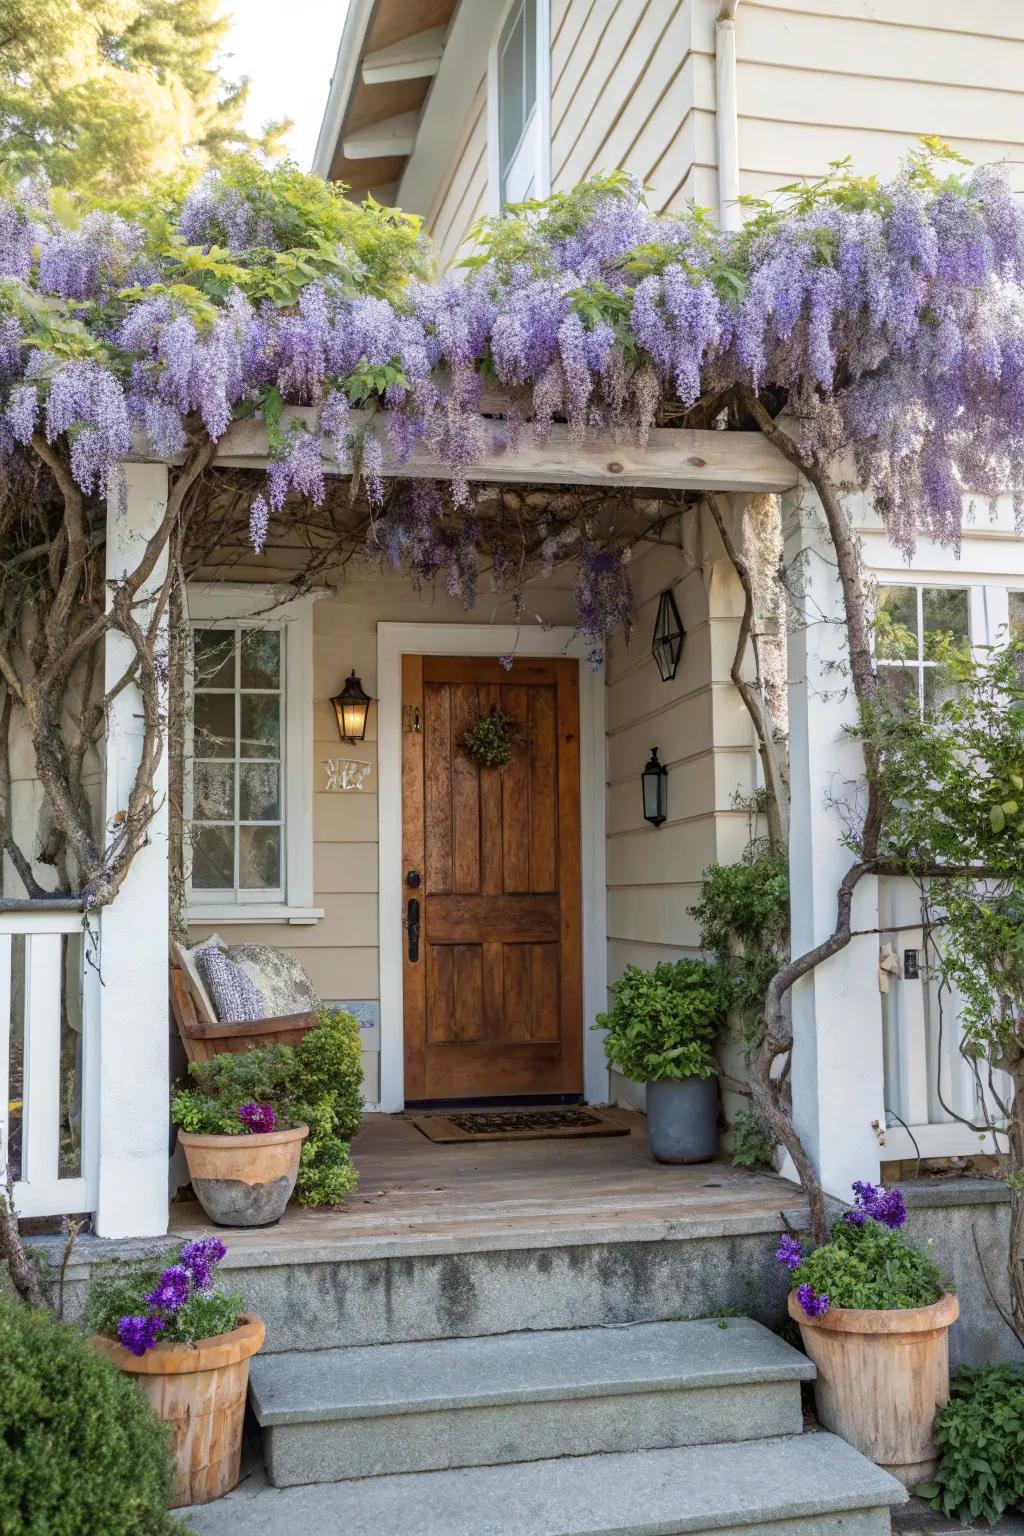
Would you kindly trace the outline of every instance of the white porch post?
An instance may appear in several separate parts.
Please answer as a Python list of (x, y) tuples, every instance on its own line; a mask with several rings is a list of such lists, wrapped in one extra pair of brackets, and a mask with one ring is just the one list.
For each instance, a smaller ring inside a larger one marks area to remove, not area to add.
[[(859, 805), (863, 762), (859, 747), (845, 737), (843, 729), (856, 721), (856, 706), (847, 666), (841, 592), (834, 554), (815, 494), (806, 488), (787, 497), (784, 507), (787, 567), (794, 572), (802, 623), (789, 642), (791, 786), (792, 800), (790, 850), (792, 950), (798, 956), (826, 938), (835, 928), (837, 887), (853, 859), (841, 840), (844, 828), (840, 807)], [(792, 1084), (794, 1121), (826, 1191), (849, 1200), (852, 1180), (878, 1180), (880, 1149), (877, 1126), (884, 1134), (883, 1035), (878, 975), (879, 937), (870, 933), (857, 938), (795, 985), (792, 996), (794, 1046)], [(875, 929), (878, 925), (877, 878), (865, 876), (858, 885), (853, 904), (853, 929)]]
[[(100, 913), (100, 946), (98, 1112), (98, 1196), (95, 1231), (105, 1237), (163, 1235), (168, 1225), (168, 866), (167, 761), (165, 749), (155, 777), (155, 810), (146, 845), (139, 851), (116, 899)], [(107, 578), (116, 579), (136, 565), (145, 541), (163, 519), (168, 491), (168, 473), (164, 464), (127, 464), (127, 510), (122, 514), (112, 498), (107, 512)], [(125, 805), (140, 756), (142, 727), (139, 691), (129, 686), (108, 707), (103, 808), (106, 826)], [(130, 662), (133, 650), (124, 636), (111, 632), (105, 641), (105, 687), (112, 687)], [(167, 564), (160, 560), (147, 590), (160, 586)]]

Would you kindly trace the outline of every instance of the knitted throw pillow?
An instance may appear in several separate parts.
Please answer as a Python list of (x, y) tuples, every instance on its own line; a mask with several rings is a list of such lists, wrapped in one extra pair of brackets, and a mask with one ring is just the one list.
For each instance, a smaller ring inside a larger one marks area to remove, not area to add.
[(249, 976), (211, 939), (197, 947), (191, 953), (214, 1003), (218, 1020), (222, 1022), (252, 1022), (268, 1017), (263, 996)]

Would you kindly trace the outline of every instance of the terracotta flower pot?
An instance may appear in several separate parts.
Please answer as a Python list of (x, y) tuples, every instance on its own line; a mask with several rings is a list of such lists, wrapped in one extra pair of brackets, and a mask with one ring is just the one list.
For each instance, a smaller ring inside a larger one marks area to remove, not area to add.
[(293, 1192), (299, 1168), (302, 1143), (308, 1135), (308, 1127), (303, 1124), (289, 1129), (262, 1134), (208, 1135), (179, 1132), (179, 1142), (184, 1152), (193, 1188), (206, 1214), (218, 1225), (237, 1227), (260, 1227), (278, 1222)]
[(172, 1428), (172, 1447), (176, 1465), (172, 1508), (212, 1501), (230, 1491), (238, 1483), (243, 1421), (249, 1374), (249, 1360), (263, 1345), (266, 1330), (261, 1318), (243, 1313), (234, 1331), (202, 1340), (191, 1346), (173, 1343), (159, 1344), (138, 1358), (109, 1336), (94, 1335), (92, 1345), (126, 1374), (134, 1375), (158, 1417)]
[(911, 1488), (931, 1475), (938, 1465), (933, 1435), (936, 1414), (949, 1398), (948, 1329), (960, 1314), (957, 1298), (949, 1293), (930, 1306), (915, 1309), (869, 1310), (830, 1308), (822, 1317), (807, 1318), (794, 1291), (788, 1297), (789, 1314), (799, 1325), (805, 1350), (817, 1368), (815, 1395), (819, 1421)]

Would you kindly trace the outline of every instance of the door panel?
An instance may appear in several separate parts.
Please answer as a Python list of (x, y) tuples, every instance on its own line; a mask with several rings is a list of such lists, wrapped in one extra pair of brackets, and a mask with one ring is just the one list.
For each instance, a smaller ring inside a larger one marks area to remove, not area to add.
[[(403, 720), (422, 724), (403, 733), (403, 873), (422, 877), (405, 892), (419, 901), (421, 924), (416, 958), (407, 943), (404, 967), (407, 1098), (415, 1100), (582, 1092), (582, 1040), (578, 697), (578, 664), (573, 661), (517, 661), (507, 673), (494, 658), (403, 658)], [(504, 769), (480, 768), (460, 746), (465, 731), (495, 705), (512, 715), (521, 737)]]

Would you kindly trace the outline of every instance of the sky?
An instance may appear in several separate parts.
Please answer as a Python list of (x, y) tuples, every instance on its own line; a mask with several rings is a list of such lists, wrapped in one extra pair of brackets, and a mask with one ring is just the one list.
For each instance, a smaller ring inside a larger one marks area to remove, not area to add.
[(256, 132), (267, 119), (292, 118), (295, 124), (288, 141), (288, 152), (304, 171), (310, 169), (349, 0), (289, 0), (282, 6), (281, 0), (226, 0), (225, 9), (232, 17), (232, 30), (226, 42), (228, 79), (244, 74), (250, 77), (250, 93), (245, 116), (245, 128)]

